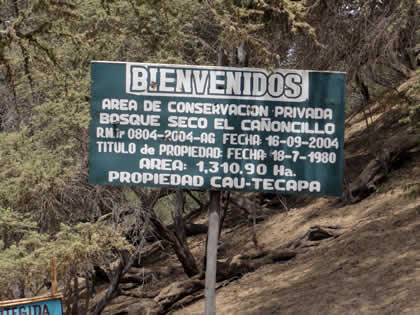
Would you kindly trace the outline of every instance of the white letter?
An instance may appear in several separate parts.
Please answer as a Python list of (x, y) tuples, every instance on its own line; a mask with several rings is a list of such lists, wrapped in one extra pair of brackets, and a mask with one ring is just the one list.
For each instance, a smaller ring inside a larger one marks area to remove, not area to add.
[(119, 178), (119, 173), (115, 171), (109, 171), (108, 174), (108, 181), (110, 182), (114, 182), (112, 181)]
[(279, 97), (283, 95), (284, 89), (284, 81), (283, 76), (279, 73), (275, 73), (269, 76), (268, 91), (271, 97)]
[(255, 96), (262, 96), (266, 93), (267, 85), (267, 79), (266, 75), (262, 73), (256, 72), (257, 73), (253, 73), (253, 88), (252, 95)]
[[(194, 70), (193, 73), (194, 80), (195, 92), (197, 94), (204, 94), (205, 92), (205, 88), (207, 84), (208, 71), (206, 70)], [(201, 73), (201, 78), (200, 76)]]
[(110, 99), (106, 98), (107, 99), (103, 99), (102, 104), (102, 109), (109, 109), (110, 111), (111, 107), (111, 104)]
[(191, 92), (191, 70), (187, 70), (177, 69), (176, 72), (176, 78), (177, 76), (176, 83), (176, 92), (192, 93)]
[(132, 67), (131, 69), (132, 73), (131, 78), (131, 90), (134, 91), (139, 92), (144, 91), (147, 89), (147, 85), (148, 73), (146, 69), (142, 67)]
[(241, 84), (242, 72), (234, 72), (228, 71), (230, 72), (226, 72), (226, 95), (241, 95)]
[(223, 79), (217, 79), (218, 76), (225, 76), (224, 71), (211, 71), (210, 74), (210, 85), (209, 94), (224, 94), (225, 92), (225, 80)]
[(160, 88), (159, 86), (160, 91), (167, 92), (174, 92), (174, 86), (170, 87), (171, 86), (167, 86), (167, 83), (175, 83), (175, 77), (169, 77), (166, 75), (170, 74), (174, 74), (174, 69), (170, 69), (162, 68), (160, 71)]
[(301, 96), (302, 92), (302, 78), (299, 74), (295, 73), (290, 73), (286, 75), (285, 80), (286, 89), (285, 90), (285, 96), (289, 98), (297, 98)]

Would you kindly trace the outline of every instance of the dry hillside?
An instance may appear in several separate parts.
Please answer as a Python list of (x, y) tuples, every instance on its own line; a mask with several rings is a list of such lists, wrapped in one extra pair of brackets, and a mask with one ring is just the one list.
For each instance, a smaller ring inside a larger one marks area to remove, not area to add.
[[(361, 200), (329, 198), (295, 197), (288, 200), (289, 210), (285, 211), (280, 202), (267, 211), (268, 215), (256, 225), (257, 237), (262, 250), (257, 251), (252, 240), (252, 225), (247, 219), (240, 208), (230, 212), (226, 229), (222, 232), (219, 254), (222, 270), (224, 265), (237, 263), (238, 271), (235, 275), (218, 283), (217, 298), (217, 314), (263, 315), (267, 314), (420, 314), (420, 233), (420, 161), (419, 130), (411, 125), (403, 124), (401, 119), (407, 105), (396, 93), (392, 91), (366, 109), (369, 125), (366, 129), (366, 117), (362, 112), (353, 116), (346, 122), (345, 167), (345, 184), (347, 188), (359, 182), (376, 160), (379, 171), (369, 180), (368, 187), (360, 196)], [(203, 281), (199, 279), (187, 280), (173, 254), (165, 249), (154, 258), (146, 258), (141, 268), (131, 269), (132, 280), (128, 279), (121, 287), (119, 294), (102, 314), (166, 314), (187, 315), (204, 313)], [(189, 238), (189, 244), (195, 257), (202, 257), (205, 234)], [(271, 260), (263, 258), (266, 252), (276, 253)], [(391, 158), (382, 158), (386, 151), (394, 151)], [(135, 282), (136, 276), (143, 275), (144, 283)], [(410, 84), (420, 81), (418, 76)], [(199, 221), (206, 221), (204, 213)], [(252, 264), (253, 268), (240, 268)]]

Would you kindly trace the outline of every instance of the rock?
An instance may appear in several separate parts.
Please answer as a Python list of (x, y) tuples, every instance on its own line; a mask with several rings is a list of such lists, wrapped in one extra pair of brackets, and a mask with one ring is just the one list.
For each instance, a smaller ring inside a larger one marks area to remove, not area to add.
[(204, 288), (204, 281), (192, 279), (190, 279), (183, 281), (178, 281), (173, 283), (161, 290), (160, 294), (153, 300), (160, 304), (165, 308), (186, 296), (191, 294), (199, 290)]
[(309, 232), (308, 237), (307, 237), (309, 241), (318, 241), (329, 238), (333, 237), (334, 236), (327, 231), (322, 229), (314, 229)]
[(272, 253), (270, 255), (271, 260), (275, 263), (286, 262), (295, 257), (296, 257), (296, 252), (288, 250), (280, 249), (279, 249), (272, 251)]
[(238, 275), (242, 275), (251, 271), (252, 271), (248, 264), (249, 260), (248, 258), (243, 256), (244, 255), (237, 255), (233, 256), (230, 262), (229, 270), (230, 271), (228, 272), (234, 276)]
[[(258, 214), (255, 219), (256, 223), (257, 224), (262, 223), (268, 219), (269, 215), (267, 214)], [(253, 222), (253, 215), (251, 214), (249, 215), (248, 216), (248, 220), (249, 222)]]
[(141, 286), (142, 287), (137, 287), (133, 289), (125, 290), (120, 291), (125, 295), (139, 298), (143, 298), (154, 299), (160, 292), (160, 290), (158, 289), (152, 289)]
[(138, 299), (136, 298), (124, 296), (118, 296), (113, 299), (112, 299), (111, 303), (107, 305), (101, 314), (104, 315), (123, 314), (127, 314), (127, 310), (130, 306), (138, 301)]
[(158, 315), (161, 311), (161, 306), (152, 299), (142, 299), (141, 302), (130, 305), (127, 309), (127, 315)]
[(129, 290), (131, 290), (136, 288), (140, 285), (137, 283), (121, 283), (119, 286), (120, 289), (124, 291)]
[(139, 285), (143, 285), (153, 281), (154, 280), (158, 280), (158, 278), (155, 273), (151, 272), (149, 273), (145, 273), (142, 272), (138, 273), (129, 273), (125, 275), (124, 276), (121, 280), (120, 282), (123, 283), (134, 283)]
[(113, 299), (111, 304), (106, 307), (102, 313), (104, 315), (124, 314), (129, 315), (155, 315), (159, 314), (162, 310), (161, 306), (152, 299), (148, 298), (137, 298), (124, 296), (120, 296)]

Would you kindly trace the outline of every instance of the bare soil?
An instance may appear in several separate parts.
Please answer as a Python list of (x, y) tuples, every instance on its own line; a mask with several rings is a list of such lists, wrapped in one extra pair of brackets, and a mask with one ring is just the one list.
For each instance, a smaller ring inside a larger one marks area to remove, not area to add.
[[(216, 299), (218, 314), (264, 315), (275, 314), (420, 314), (420, 191), (420, 154), (418, 148), (407, 155), (388, 175), (386, 181), (377, 187), (376, 192), (357, 204), (342, 206), (333, 198), (318, 198), (307, 205), (288, 212), (275, 215), (257, 227), (258, 241), (266, 248), (277, 248), (299, 238), (313, 225), (336, 226), (340, 236), (316, 242), (311, 246), (300, 249), (296, 258), (285, 264), (274, 264), (265, 266), (218, 290)], [(380, 103), (372, 108), (372, 116), (368, 119), (371, 126), (367, 129), (362, 113), (355, 117), (346, 130), (346, 178), (349, 182), (355, 178), (380, 147), (382, 141), (397, 133), (405, 134), (406, 128), (399, 123), (400, 106), (388, 107), (385, 115)], [(177, 315), (204, 314), (204, 299), (173, 313)], [(252, 249), (253, 243), (249, 240), (240, 250), (245, 251)], [(232, 233), (229, 240), (235, 243), (242, 233)], [(369, 133), (375, 132), (373, 143), (368, 141)]]
[[(389, 314), (420, 314), (420, 264), (420, 241), (420, 200), (410, 200), (404, 197), (405, 193), (402, 189), (393, 189), (384, 193), (377, 193), (359, 204), (339, 208), (333, 207), (331, 201), (323, 198), (304, 208), (272, 217), (269, 221), (258, 227), (258, 235), (265, 248), (276, 247), (280, 244), (286, 244), (302, 235), (311, 226), (316, 224), (341, 226), (343, 234), (334, 239), (323, 240), (316, 246), (303, 249), (295, 259), (285, 264), (268, 265), (251, 274), (247, 274), (242, 278), (217, 291), (217, 314)], [(204, 301), (202, 300), (173, 314), (203, 314)], [(417, 161), (417, 172), (420, 172), (420, 161)]]
[[(274, 210), (274, 214), (255, 226), (259, 243), (265, 250), (287, 248), (314, 226), (332, 227), (338, 236), (316, 241), (307, 241), (297, 249), (297, 256), (285, 263), (270, 264), (228, 282), (217, 290), (217, 314), (228, 315), (309, 314), (420, 314), (420, 222), (420, 150), (418, 145), (395, 165), (383, 182), (377, 186), (374, 193), (356, 204), (345, 204), (337, 198), (292, 197), (292, 208), (287, 212), (280, 206)], [(369, 121), (370, 125), (367, 129), (363, 114), (355, 116), (346, 128), (345, 163), (345, 179), (347, 183), (354, 180), (388, 138), (398, 133), (420, 133), (416, 130), (407, 131), (407, 127), (399, 122), (401, 105), (388, 108), (384, 112), (382, 103), (372, 105)], [(229, 257), (255, 251), (251, 233), (252, 227), (239, 208), (226, 218), (227, 226), (222, 233), (219, 257)], [(174, 268), (170, 275), (142, 288), (135, 288), (141, 293), (158, 292), (169, 283), (185, 279), (179, 264), (171, 253), (166, 252), (159, 263), (149, 267)], [(142, 302), (141, 297), (118, 296), (103, 314), (128, 314), (120, 311), (122, 306)], [(179, 315), (204, 314), (204, 298), (169, 313)], [(205, 235), (198, 235), (188, 239), (191, 250), (198, 261), (203, 257)], [(196, 223), (206, 223), (206, 215), (204, 214)]]

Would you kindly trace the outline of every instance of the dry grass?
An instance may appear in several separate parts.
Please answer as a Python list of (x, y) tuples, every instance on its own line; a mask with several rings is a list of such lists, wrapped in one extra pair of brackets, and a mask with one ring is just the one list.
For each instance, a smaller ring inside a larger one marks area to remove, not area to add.
[[(420, 314), (420, 241), (420, 191), (415, 199), (407, 198), (408, 192), (403, 188), (419, 179), (420, 175), (420, 153), (414, 152), (394, 170), (390, 173), (386, 182), (379, 186), (376, 192), (359, 203), (341, 207), (331, 198), (318, 198), (308, 205), (286, 213), (277, 214), (258, 226), (257, 232), (260, 243), (267, 249), (285, 245), (301, 236), (313, 225), (330, 225), (339, 226), (342, 234), (338, 238), (321, 241), (319, 245), (301, 249), (296, 258), (286, 264), (267, 265), (253, 273), (247, 274), (240, 279), (217, 291), (217, 313), (222, 315), (317, 314)], [(372, 156), (372, 148), (367, 147), (365, 123), (362, 117), (355, 117), (353, 122), (346, 132), (346, 155), (348, 171), (354, 172), (348, 178), (354, 178)], [(382, 139), (403, 131), (397, 124), (383, 129), (384, 122), (391, 121), (395, 123), (397, 107), (385, 113), (376, 110), (373, 118), (374, 128), (382, 130), (378, 136)], [(251, 250), (253, 246), (247, 230), (243, 229), (229, 234), (229, 242), (233, 244), (241, 244), (240, 251)], [(176, 315), (204, 314), (204, 299), (175, 312)]]

